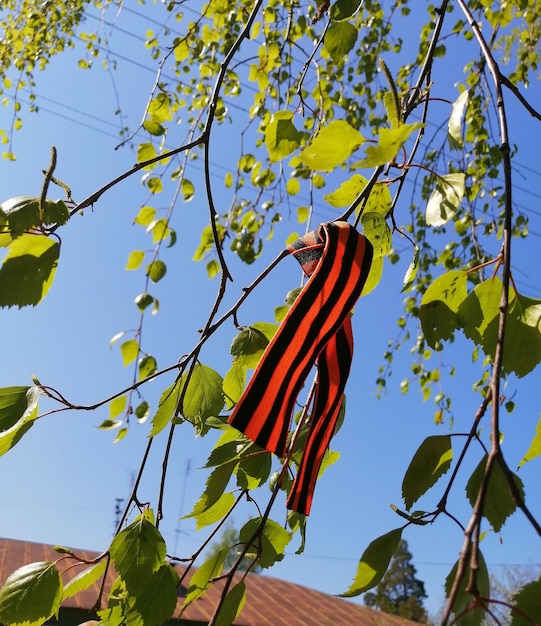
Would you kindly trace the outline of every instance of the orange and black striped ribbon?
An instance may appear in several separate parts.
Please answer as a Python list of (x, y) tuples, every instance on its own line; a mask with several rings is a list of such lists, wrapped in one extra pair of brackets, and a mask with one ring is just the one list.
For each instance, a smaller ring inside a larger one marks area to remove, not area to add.
[(297, 396), (317, 359), (318, 370), (315, 400), (310, 419), (309, 430), (298, 473), (287, 501), (287, 507), (304, 514), (309, 514), (314, 487), (324, 454), (332, 437), (351, 363), (353, 344), (351, 328), (351, 311), (362, 290), (371, 265), (372, 249), (370, 242), (347, 222), (330, 222), (323, 224), (315, 231), (293, 243), (289, 248), (310, 278), (291, 307), (264, 353), (240, 400), (235, 407), (228, 422), (261, 447), (280, 456), (285, 456), (289, 427)]

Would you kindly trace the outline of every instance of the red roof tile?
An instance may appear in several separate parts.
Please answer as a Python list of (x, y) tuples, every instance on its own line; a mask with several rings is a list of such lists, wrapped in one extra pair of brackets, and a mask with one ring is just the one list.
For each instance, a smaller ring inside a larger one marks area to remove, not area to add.
[[(340, 598), (261, 574), (250, 574), (245, 578), (247, 599), (241, 614), (233, 623), (237, 626), (412, 626), (414, 622), (366, 608)], [(73, 568), (71, 559), (62, 559), (63, 555), (55, 551), (52, 546), (24, 541), (0, 538), (0, 581), (2, 585), (12, 572), (26, 564), (42, 561), (56, 561), (65, 583), (85, 568), (85, 564)], [(208, 624), (220, 597), (224, 582), (218, 580), (205, 595), (191, 604), (182, 615), (184, 624)], [(99, 592), (100, 583), (96, 583), (88, 589), (66, 600), (62, 606), (90, 611), (94, 608)], [(80, 558), (88, 562), (97, 557), (99, 553), (82, 550), (73, 551)], [(117, 574), (110, 567), (105, 584), (105, 591), (109, 589)], [(175, 617), (179, 614), (184, 598), (179, 597)], [(175, 565), (180, 575), (186, 570), (183, 565)], [(184, 581), (183, 587), (187, 587), (190, 582)]]

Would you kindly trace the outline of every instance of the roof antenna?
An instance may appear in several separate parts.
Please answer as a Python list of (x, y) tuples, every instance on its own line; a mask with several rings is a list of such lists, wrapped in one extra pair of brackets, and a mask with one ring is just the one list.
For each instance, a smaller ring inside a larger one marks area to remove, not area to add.
[(186, 491), (187, 480), (191, 470), (191, 459), (187, 459), (186, 466), (181, 492), (181, 496), (179, 508), (179, 513), (178, 517), (177, 526), (175, 530), (175, 536), (174, 553), (176, 556), (178, 545), (179, 535), (182, 534), (186, 535), (189, 534), (185, 531), (182, 531), (180, 527), (181, 526), (182, 516), (184, 508), (184, 503)]

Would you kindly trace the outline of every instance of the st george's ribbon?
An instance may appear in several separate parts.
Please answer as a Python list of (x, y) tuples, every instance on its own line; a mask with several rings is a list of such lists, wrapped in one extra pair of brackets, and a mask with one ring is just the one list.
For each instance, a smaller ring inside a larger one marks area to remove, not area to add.
[(281, 457), (285, 456), (291, 419), (297, 397), (312, 367), (317, 365), (315, 398), (311, 413), (307, 437), (299, 468), (287, 501), (287, 508), (308, 515), (320, 466), (334, 432), (351, 363), (353, 347), (351, 311), (361, 293), (370, 269), (373, 252), (370, 242), (347, 222), (339, 221), (321, 224), (318, 229), (291, 244), (289, 248), (309, 278), (272, 339), (267, 346), (254, 373), (227, 422), (261, 447)]

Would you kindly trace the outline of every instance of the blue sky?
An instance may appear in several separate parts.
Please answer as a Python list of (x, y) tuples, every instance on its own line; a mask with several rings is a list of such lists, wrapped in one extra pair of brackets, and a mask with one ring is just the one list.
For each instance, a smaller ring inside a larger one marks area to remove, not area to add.
[[(406, 254), (396, 267), (387, 266), (382, 283), (374, 293), (358, 302), (354, 316), (355, 356), (347, 392), (347, 422), (331, 445), (342, 457), (319, 481), (308, 525), (307, 547), (304, 555), (294, 556), (298, 538), (294, 539), (283, 562), (268, 573), (331, 593), (345, 592), (353, 578), (358, 559), (370, 541), (403, 523), (388, 505), (401, 505), (401, 480), (413, 454), (425, 436), (466, 432), (480, 401), (470, 390), (480, 371), (471, 364), (471, 346), (461, 334), (443, 353), (443, 365), (456, 364), (457, 376), (442, 380), (446, 392), (453, 395), (455, 426), (433, 424), (434, 402), (424, 402), (413, 384), (409, 395), (401, 395), (398, 382), (407, 374), (411, 358), (406, 347), (396, 357), (388, 393), (379, 400), (375, 398), (375, 381), (386, 345), (399, 332), (395, 322), (402, 310), (402, 279), (409, 261)], [(42, 304), (33, 309), (0, 311), (0, 387), (31, 384), (32, 373), (79, 405), (96, 402), (131, 384), (132, 368), (123, 369), (118, 347), (109, 348), (109, 341), (118, 331), (136, 328), (139, 319), (132, 299), (143, 290), (144, 273), (123, 270), (131, 249), (149, 249), (148, 237), (132, 220), (147, 196), (138, 173), (104, 195), (93, 209), (73, 217), (61, 231), (62, 251), (54, 286)], [(3, 518), (0, 534), (8, 537), (101, 550), (107, 547), (113, 532), (116, 498), (126, 498), (146, 444), (149, 426), (133, 424), (126, 439), (114, 445), (112, 433), (95, 428), (108, 414), (108, 407), (92, 412), (61, 412), (40, 420), (14, 449), (1, 459)], [(63, 54), (37, 81), (36, 91), (43, 107), (39, 114), (24, 114), (24, 128), (15, 135), (16, 162), (0, 161), (0, 202), (17, 195), (39, 195), (51, 144), (58, 149), (57, 177), (67, 181), (78, 201), (133, 165), (136, 156), (128, 146), (115, 151), (118, 141), (113, 112), (117, 108), (110, 75), (98, 66), (86, 73), (77, 68), (80, 51)], [(180, 241), (167, 254), (168, 276), (152, 290), (161, 302), (160, 314), (144, 321), (144, 347), (156, 357), (161, 368), (173, 363), (197, 343), (199, 329), (214, 299), (217, 281), (209, 282), (204, 265), (190, 261), (208, 217), (199, 163), (188, 177), (197, 185), (194, 200), (177, 208), (174, 219)], [(177, 429), (168, 479), (163, 532), (171, 553), (189, 555), (198, 547), (207, 532), (196, 533), (192, 520), (177, 520), (188, 513), (204, 487), (208, 472), (201, 469), (215, 438), (196, 439), (188, 427)], [(527, 243), (515, 242), (516, 279), (526, 295), (541, 297), (537, 260), (541, 223), (537, 145), (541, 143), (541, 126), (532, 124), (523, 111), (513, 105), (512, 140), (521, 146), (515, 176), (519, 188), (514, 200), (530, 215), (532, 235)], [(443, 603), (442, 585), (462, 546), (462, 531), (451, 521), (440, 517), (432, 527), (409, 528), (404, 535), (429, 596), (426, 608), (435, 612)], [(154, 78), (144, 67), (153, 64), (131, 36), (111, 43), (122, 57), (113, 79), (127, 123), (133, 128), (139, 121)], [(517, 410), (501, 419), (509, 463), (515, 468), (529, 446), (540, 413), (538, 368), (527, 380), (510, 379), (505, 393), (516, 394)], [(518, 512), (508, 521), (499, 535), (488, 532), (482, 546), (486, 561), (495, 568), (503, 564), (540, 564), (541, 552), (536, 534)], [(299, 267), (286, 258), (240, 311), (240, 324), (273, 320), (273, 310), (300, 280)], [(305, 228), (295, 223), (294, 205), (291, 222), (282, 224), (258, 264), (246, 268), (228, 253), (228, 260), (235, 279), (226, 299), (231, 303), (276, 254), (291, 231)], [(215, 129), (215, 142), (211, 158), (216, 189), (231, 163), (231, 144), (238, 140), (238, 128), (226, 125)], [(205, 347), (200, 360), (224, 374), (228, 368), (227, 352), (236, 330), (227, 323)], [(140, 494), (155, 504), (165, 436), (157, 438)], [(518, 474), (526, 484), (531, 511), (540, 519), (539, 459), (525, 465)], [(122, 27), (143, 37), (148, 26), (137, 12), (160, 10), (140, 7), (134, 12), (124, 12)], [(469, 509), (460, 483), (451, 497), (449, 509), (466, 524)], [(147, 395), (154, 403), (173, 378), (165, 375), (153, 383)], [(314, 223), (335, 217), (334, 211), (318, 198)], [(429, 511), (438, 501), (444, 481), (418, 503)], [(461, 472), (463, 483), (482, 456), (479, 449)], [(238, 526), (257, 512), (247, 506), (234, 518)], [(11, 110), (4, 106), (0, 111), (0, 128), (10, 126)], [(533, 103), (541, 101), (539, 84), (532, 85), (527, 95)], [(158, 208), (169, 205), (169, 189), (153, 201)], [(277, 503), (273, 517), (281, 523), (286, 515), (282, 502)], [(229, 205), (229, 196), (217, 195), (218, 210)], [(42, 410), (54, 408), (43, 401)], [(454, 69), (458, 81), (462, 67)]]

